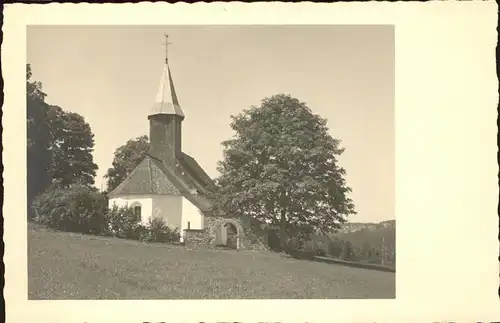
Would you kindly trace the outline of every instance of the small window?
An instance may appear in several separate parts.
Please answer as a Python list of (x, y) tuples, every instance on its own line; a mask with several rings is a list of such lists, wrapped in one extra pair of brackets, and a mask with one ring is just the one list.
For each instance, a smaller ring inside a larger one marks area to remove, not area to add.
[(131, 207), (133, 211), (136, 216), (141, 216), (141, 205), (138, 203), (136, 202), (132, 204)]

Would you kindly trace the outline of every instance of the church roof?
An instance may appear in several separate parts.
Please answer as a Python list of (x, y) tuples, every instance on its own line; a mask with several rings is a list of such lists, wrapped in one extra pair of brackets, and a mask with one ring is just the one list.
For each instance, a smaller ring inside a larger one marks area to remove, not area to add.
[(177, 115), (184, 118), (184, 114), (179, 104), (178, 99), (173, 82), (170, 69), (168, 62), (165, 62), (158, 92), (156, 97), (156, 101), (152, 108), (150, 115), (163, 114)]
[(148, 194), (180, 195), (181, 193), (177, 187), (171, 182), (158, 164), (156, 160), (149, 156), (146, 156), (124, 181), (117, 186), (113, 191), (109, 193), (110, 196), (123, 195)]
[(158, 165), (163, 172), (168, 178), (175, 187), (178, 188), (182, 195), (202, 211), (209, 211), (212, 205), (210, 200), (205, 196), (203, 188), (207, 188), (203, 184), (192, 180), (192, 172), (186, 169), (182, 172), (176, 171), (159, 160), (157, 159)]
[(213, 181), (198, 163), (194, 158), (183, 152), (181, 154), (177, 159), (187, 171), (188, 175), (190, 175), (193, 179), (195, 181), (203, 186), (203, 189), (211, 190), (214, 186)]
[[(151, 156), (146, 156), (141, 162), (122, 183), (109, 193), (110, 198), (122, 195), (138, 195), (147, 194), (170, 195), (182, 195), (201, 210), (206, 211), (210, 209), (211, 203), (204, 193), (211, 189), (213, 182), (193, 158), (183, 153), (183, 157), (178, 160), (184, 170), (180, 172), (175, 170), (168, 166), (162, 161)], [(192, 169), (193, 165), (197, 165), (198, 169)]]

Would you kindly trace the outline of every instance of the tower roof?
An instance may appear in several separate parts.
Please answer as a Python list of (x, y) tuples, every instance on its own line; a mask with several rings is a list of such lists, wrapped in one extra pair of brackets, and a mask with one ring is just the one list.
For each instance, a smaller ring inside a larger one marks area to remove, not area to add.
[(184, 118), (184, 114), (179, 104), (177, 96), (173, 82), (168, 61), (166, 61), (163, 67), (163, 71), (158, 92), (156, 97), (156, 101), (151, 111), (150, 115), (162, 114), (173, 115), (177, 115)]

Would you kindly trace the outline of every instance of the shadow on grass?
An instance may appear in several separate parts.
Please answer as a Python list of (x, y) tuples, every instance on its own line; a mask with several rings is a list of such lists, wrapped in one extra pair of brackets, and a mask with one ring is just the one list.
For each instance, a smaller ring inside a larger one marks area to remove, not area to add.
[(355, 262), (337, 259), (329, 257), (323, 256), (318, 256), (308, 252), (295, 252), (290, 254), (290, 258), (291, 257), (295, 259), (302, 260), (325, 263), (330, 264), (342, 265), (351, 267), (368, 269), (395, 273), (396, 269), (393, 267), (375, 264)]

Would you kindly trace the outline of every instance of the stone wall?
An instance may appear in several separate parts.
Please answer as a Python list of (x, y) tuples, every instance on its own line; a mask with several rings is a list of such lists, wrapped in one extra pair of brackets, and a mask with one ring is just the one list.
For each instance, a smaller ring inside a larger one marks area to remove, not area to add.
[(215, 247), (215, 245), (212, 241), (211, 237), (208, 231), (204, 229), (202, 230), (197, 230), (188, 229), (184, 230), (184, 232), (185, 236), (184, 237), (184, 243), (186, 246), (195, 247), (201, 246), (206, 247)]
[(217, 230), (226, 223), (231, 223), (237, 228), (239, 241), (239, 249), (244, 249), (259, 250), (268, 249), (267, 244), (267, 239), (268, 233), (259, 222), (247, 217), (235, 218), (227, 218), (216, 216), (205, 216), (204, 221), (204, 230), (184, 230), (185, 234), (185, 244), (189, 246), (198, 246), (215, 247)]

